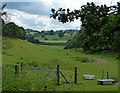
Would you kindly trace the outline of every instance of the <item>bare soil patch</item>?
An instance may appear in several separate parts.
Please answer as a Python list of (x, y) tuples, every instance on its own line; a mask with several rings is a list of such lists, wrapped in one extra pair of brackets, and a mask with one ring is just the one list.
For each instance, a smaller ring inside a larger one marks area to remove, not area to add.
[(101, 59), (96, 58), (92, 58), (91, 60), (96, 63), (104, 63), (105, 61)]

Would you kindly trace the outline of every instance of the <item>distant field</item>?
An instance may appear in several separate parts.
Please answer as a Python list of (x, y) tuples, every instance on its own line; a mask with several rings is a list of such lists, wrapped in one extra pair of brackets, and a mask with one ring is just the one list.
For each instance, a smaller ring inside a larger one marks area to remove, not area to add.
[(63, 37), (61, 38), (56, 35), (45, 35), (45, 37), (40, 37), (42, 36), (36, 37), (35, 38), (35, 39), (44, 40), (45, 40), (45, 38), (49, 40), (57, 39), (57, 41), (61, 40), (59, 41), (64, 40), (66, 39)]
[[(37, 39), (41, 41), (42, 43), (40, 44), (45, 45), (52, 45), (61, 46), (65, 46), (65, 45), (67, 41), (68, 40), (64, 38), (66, 37), (63, 37), (61, 38), (56, 35), (45, 35), (45, 37), (43, 37), (39, 36), (34, 38)], [(46, 39), (47, 39), (47, 40), (46, 41)]]
[(47, 40), (41, 40), (41, 42), (45, 42), (54, 43), (66, 43), (68, 41), (63, 40), (65, 41), (59, 41)]
[(73, 33), (72, 36), (70, 35), (72, 34), (64, 34), (64, 37), (61, 38), (57, 36), (59, 35), (45, 35), (45, 37), (40, 37), (42, 36), (36, 37), (34, 38), (37, 39), (38, 39), (42, 41), (43, 40), (45, 40), (45, 38), (49, 40), (47, 41), (61, 41), (59, 42), (63, 41), (67, 41), (68, 40), (64, 38), (69, 37), (74, 37), (76, 34), (77, 33)]
[[(18, 39), (3, 38), (3, 46), (2, 55), (3, 75), (3, 90), (27, 90), (31, 89), (31, 91), (37, 91), (41, 90), (36, 86), (41, 83), (35, 84), (31, 82), (30, 85), (26, 78), (23, 79), (23, 83), (22, 81), (18, 83), (19, 79), (15, 78), (14, 77), (14, 65), (18, 62), (23, 62), (24, 65), (28, 65), (32, 66), (36, 65), (38, 67), (56, 67), (58, 63), (60, 66), (60, 70), (64, 70), (62, 71), (66, 78), (70, 83), (66, 85), (64, 80), (60, 75), (60, 81), (61, 85), (60, 86), (54, 85), (49, 84), (48, 82), (43, 82), (48, 86), (47, 90), (50, 91), (54, 90), (55, 91), (116, 91), (119, 89), (118, 88), (117, 84), (111, 85), (104, 85), (106, 86), (97, 85), (96, 81), (97, 79), (101, 79), (103, 70), (104, 70), (104, 79), (106, 79), (106, 73), (109, 72), (110, 79), (111, 78), (118, 80), (118, 61), (115, 56), (116, 55), (115, 53), (111, 54), (107, 53), (97, 54), (86, 54), (79, 50), (77, 51), (73, 49), (66, 50), (62, 49), (65, 47), (63, 46), (57, 46), (39, 45), (34, 44)], [(83, 80), (83, 75), (86, 74), (91, 75), (89, 74), (95, 75), (95, 80)], [(74, 68), (77, 67), (78, 69), (78, 84), (74, 84)], [(89, 62), (86, 60), (91, 60), (93, 59), (97, 59), (100, 61), (96, 62)], [(54, 41), (51, 39), (53, 41), (44, 41), (47, 42), (67, 42), (65, 41), (59, 40), (61, 41)], [(83, 61), (84, 59), (85, 61), (85, 62)], [(52, 88), (50, 87), (51, 85), (52, 87)], [(25, 87), (22, 86), (27, 86)]]

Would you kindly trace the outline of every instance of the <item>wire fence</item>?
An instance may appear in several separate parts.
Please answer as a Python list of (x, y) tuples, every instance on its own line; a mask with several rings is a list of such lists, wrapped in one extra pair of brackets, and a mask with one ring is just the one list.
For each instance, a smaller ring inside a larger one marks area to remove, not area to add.
[[(56, 77), (56, 68), (55, 67), (49, 68), (33, 67), (21, 67), (21, 69), (20, 67), (21, 71), (19, 71), (19, 78), (21, 75), (25, 75), (30, 77), (49, 77), (49, 80), (55, 79)], [(47, 79), (48, 78), (46, 78), (46, 79)], [(44, 79), (43, 78), (43, 80), (44, 80)]]
[[(59, 84), (68, 83), (74, 80), (73, 77), (74, 79), (74, 71), (66, 70), (62, 70), (58, 69), (58, 65), (55, 67), (32, 67), (32, 65), (28, 65), (27, 63), (27, 65), (22, 63), (21, 64), (17, 62), (17, 64), (4, 64), (4, 69), (5, 67), (4, 73), (9, 73), (10, 79), (6, 77), (5, 75), (4, 80), (5, 78), (10, 80), (11, 81), (11, 80), (9, 79), (15, 80), (10, 83), (14, 82), (13, 83), (13, 85), (17, 86), (19, 91), (19, 89), (23, 90), (21, 89), (25, 90), (23, 89), (32, 90), (43, 91), (45, 86), (48, 86), (47, 88), (47, 90), (49, 86), (49, 88), (49, 89), (54, 90), (56, 86), (57, 83), (57, 85)], [(6, 86), (7, 86), (6, 83), (8, 81), (5, 81), (4, 84)], [(25, 85), (26, 87), (26, 88), (24, 87)]]
[[(43, 88), (45, 86), (51, 86), (52, 89), (54, 89), (54, 86), (55, 88), (57, 78), (56, 73), (56, 68), (54, 67), (45, 68), (37, 67), (24, 67), (26, 66), (22, 67), (20, 65), (16, 68), (14, 69), (19, 71), (14, 71), (16, 72), (18, 76), (18, 80), (20, 81), (25, 79), (31, 83), (29, 84), (35, 85), (39, 85), (39, 87), (39, 88), (42, 87)], [(34, 86), (34, 87), (38, 87), (38, 86)]]
[[(21, 63), (21, 67), (19, 64), (20, 67), (18, 68), (14, 68), (16, 69), (15, 73), (18, 73), (19, 72), (19, 78), (22, 78), (20, 76), (24, 75), (25, 76), (29, 78), (35, 77), (34, 78), (34, 80), (36, 76), (37, 80), (43, 81), (46, 80), (53, 80), (58, 83), (59, 83), (59, 80), (56, 79), (59, 79), (59, 72), (65, 80), (67, 82), (68, 82), (66, 78), (63, 74), (64, 72), (67, 76), (68, 78), (68, 74), (71, 78), (73, 76), (74, 72), (75, 71), (64, 70), (60, 70), (59, 68), (59, 71), (57, 67), (50, 67), (46, 68), (40, 67), (27, 67), (29, 66), (25, 67), (25, 64), (23, 68), (23, 63)], [(19, 68), (19, 71), (16, 71), (18, 70)]]

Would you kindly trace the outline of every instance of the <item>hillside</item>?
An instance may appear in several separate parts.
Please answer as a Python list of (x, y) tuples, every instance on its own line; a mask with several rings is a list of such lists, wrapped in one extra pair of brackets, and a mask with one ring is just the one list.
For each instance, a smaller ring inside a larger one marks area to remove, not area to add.
[[(79, 50), (77, 50), (77, 51), (73, 49), (65, 50), (64, 51), (63, 46), (54, 46), (42, 45), (38, 45), (24, 41), (24, 40), (9, 38), (4, 38), (3, 36), (3, 46), (2, 55), (3, 73), (3, 77), (7, 74), (11, 74), (9, 76), (4, 79), (4, 78), (3, 79), (3, 90), (15, 89), (18, 90), (11, 85), (13, 85), (18, 84), (13, 82), (14, 80), (11, 78), (10, 77), (14, 75), (14, 65), (18, 62), (23, 62), (24, 66), (27, 65), (31, 66), (44, 67), (56, 67), (58, 63), (60, 66), (60, 70), (62, 70), (73, 71), (73, 72), (65, 72), (63, 71), (63, 73), (67, 79), (70, 83), (67, 86), (62, 83), (65, 82), (63, 78), (61, 76), (60, 83), (64, 85), (58, 86), (54, 85), (54, 90), (57, 91), (75, 91), (117, 91), (118, 87), (116, 84), (108, 86), (105, 86), (97, 85), (96, 82), (97, 79), (101, 79), (102, 75), (102, 73), (103, 69), (105, 73), (104, 78), (106, 78), (106, 73), (109, 72), (109, 74), (110, 78), (114, 78), (114, 79), (118, 80), (118, 61), (116, 58), (114, 53), (111, 54), (109, 53), (94, 54), (86, 54)], [(95, 80), (87, 81), (82, 79), (84, 74), (94, 74), (95, 76)], [(72, 83), (74, 80), (74, 69), (76, 66), (78, 69), (78, 84), (76, 85)], [(33, 86), (31, 81), (31, 86), (28, 84), (27, 86), (32, 87), (32, 91), (36, 90), (36, 86), (34, 84)], [(24, 88), (23, 88), (21, 84), (21, 89), (19, 90), (28, 90)], [(52, 89), (48, 87), (48, 91)], [(7, 84), (7, 83), (9, 79), (9, 84)], [(97, 61), (95, 60), (96, 58), (97, 60)], [(91, 85), (92, 83), (92, 87)]]

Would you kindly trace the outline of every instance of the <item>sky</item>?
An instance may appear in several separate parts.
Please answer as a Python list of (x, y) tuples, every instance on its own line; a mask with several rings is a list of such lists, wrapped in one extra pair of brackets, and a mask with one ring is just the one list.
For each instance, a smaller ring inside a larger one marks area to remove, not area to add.
[(51, 8), (53, 8), (57, 10), (62, 7), (63, 8), (67, 9), (67, 8), (71, 9), (69, 10), (80, 9), (81, 6), (86, 4), (88, 2), (93, 2), (97, 5), (101, 5), (105, 4), (109, 6), (112, 5), (116, 5), (120, 0), (1, 0), (2, 5), (6, 3), (7, 5), (4, 10), (8, 12), (10, 21), (14, 22), (15, 23), (20, 26), (24, 27), (26, 29), (32, 29), (40, 31), (45, 30), (57, 30), (74, 29), (78, 29), (79, 31), (81, 23), (80, 20), (80, 19), (73, 21), (75, 22), (67, 23), (64, 24), (60, 22), (59, 21), (52, 18), (50, 18), (51, 11)]

